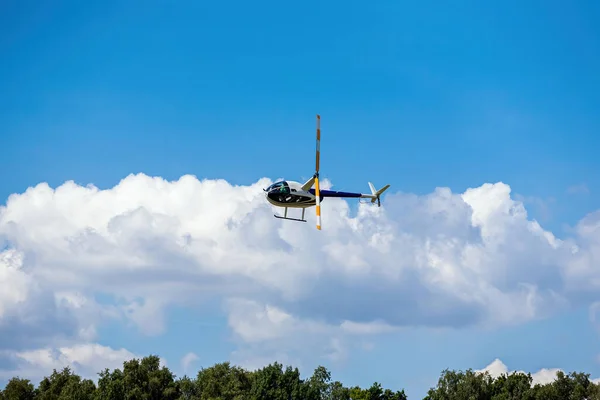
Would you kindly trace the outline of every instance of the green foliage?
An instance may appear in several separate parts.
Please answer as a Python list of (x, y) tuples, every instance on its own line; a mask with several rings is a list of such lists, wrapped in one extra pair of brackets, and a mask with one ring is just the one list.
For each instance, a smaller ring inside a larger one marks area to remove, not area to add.
[(532, 378), (530, 374), (517, 373), (513, 373), (509, 375), (502, 375), (493, 381), (491, 392), (492, 395), (491, 400), (513, 400), (517, 399), (530, 400), (535, 400), (535, 395), (531, 388)]
[(552, 382), (544, 385), (538, 384), (532, 386), (532, 378), (530, 374), (518, 373), (504, 374), (495, 379), (491, 378), (488, 373), (480, 374), (469, 370), (465, 372), (444, 370), (436, 387), (429, 390), (425, 400), (600, 400), (600, 386), (590, 381), (587, 374), (573, 372), (567, 375), (562, 372), (557, 372), (556, 379)]
[(442, 374), (435, 389), (430, 389), (426, 397), (427, 400), (451, 400), (455, 399), (474, 400), (491, 400), (493, 392), (493, 380), (488, 373), (482, 374), (476, 373), (470, 369), (465, 372), (445, 370)]
[[(178, 378), (165, 366), (161, 367), (159, 356), (152, 355), (124, 362), (122, 369), (104, 370), (99, 373), (97, 386), (92, 380), (83, 379), (68, 368), (58, 371), (54, 370), (50, 375), (42, 379), (37, 388), (28, 380), (17, 377), (11, 379), (0, 393), (0, 400), (314, 400), (408, 400), (403, 390), (393, 392), (376, 381), (369, 388), (345, 387), (340, 381), (332, 381), (331, 373), (323, 366), (317, 367), (309, 378), (302, 379), (299, 370), (276, 362), (255, 371), (249, 371), (228, 362), (218, 363), (210, 367), (201, 369), (194, 378), (186, 376)], [(558, 372), (554, 381), (543, 385), (533, 385), (531, 374), (517, 373), (506, 374), (494, 379), (487, 373), (481, 374), (471, 370), (463, 371), (444, 370), (435, 386), (428, 391), (425, 400), (600, 400), (600, 386), (590, 381), (588, 374), (573, 372), (569, 374)]]
[(250, 376), (244, 369), (234, 366), (232, 367), (229, 362), (224, 362), (199, 371), (195, 382), (190, 380), (187, 383), (189, 396), (183, 398), (198, 399), (239, 400), (244, 399), (246, 395), (250, 390), (252, 385)]
[(59, 372), (54, 370), (50, 377), (45, 377), (40, 383), (36, 391), (34, 399), (38, 400), (94, 400), (95, 388), (94, 383), (90, 380), (85, 380), (73, 373), (68, 366)]
[(0, 394), (0, 400), (33, 400), (35, 397), (35, 393), (34, 386), (29, 380), (25, 379), (21, 379), (17, 377), (13, 377), (7, 384), (4, 390)]

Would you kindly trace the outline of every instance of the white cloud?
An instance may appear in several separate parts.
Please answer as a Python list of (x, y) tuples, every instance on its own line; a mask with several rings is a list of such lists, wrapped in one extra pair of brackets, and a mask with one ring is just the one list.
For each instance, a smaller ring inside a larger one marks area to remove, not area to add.
[[(274, 306), (250, 300), (236, 298), (227, 301), (227, 311), (229, 315), (229, 324), (235, 336), (242, 345), (242, 350), (233, 354), (233, 362), (251, 369), (272, 362), (285, 360), (290, 364), (301, 367), (306, 359), (306, 353), (319, 354), (325, 354), (324, 358), (333, 361), (339, 361), (344, 359), (346, 352), (344, 346), (344, 332), (342, 326), (337, 326), (321, 321), (295, 317), (284, 310)], [(281, 349), (285, 349), (286, 354), (282, 354)]]
[(340, 361), (350, 346), (366, 347), (357, 337), (388, 332), (407, 326), (500, 326), (545, 317), (575, 301), (582, 301), (600, 287), (600, 274), (593, 268), (600, 256), (600, 214), (591, 214), (579, 223), (575, 238), (559, 239), (529, 218), (523, 203), (512, 198), (510, 187), (504, 183), (486, 184), (457, 195), (445, 187), (423, 196), (401, 193), (386, 195), (381, 208), (361, 205), (354, 216), (345, 200), (328, 199), (322, 203), (323, 231), (315, 231), (314, 213), (307, 212), (308, 225), (275, 219), (261, 189), (272, 182), (264, 178), (249, 186), (234, 186), (222, 180), (199, 180), (189, 175), (172, 182), (139, 174), (129, 176), (112, 188), (104, 190), (68, 182), (53, 190), (45, 183), (11, 196), (0, 210), (0, 241), (10, 244), (0, 255), (0, 336), (4, 349), (18, 351), (80, 341), (95, 341), (97, 327), (108, 319), (128, 321), (149, 336), (166, 332), (165, 313), (172, 306), (196, 306), (215, 298), (224, 300), (231, 327), (241, 347), (235, 355), (249, 364), (261, 357), (298, 355), (304, 345)]
[(341, 325), (342, 330), (349, 333), (356, 334), (376, 334), (392, 332), (396, 330), (396, 328), (384, 322), (380, 321), (373, 321), (369, 323), (360, 323), (349, 321), (344, 321)]
[(0, 319), (1, 319), (17, 308), (19, 304), (24, 302), (27, 298), (32, 285), (32, 280), (29, 275), (22, 271), (22, 254), (13, 249), (9, 249), (0, 253)]
[(574, 185), (567, 188), (567, 193), (572, 194), (587, 194), (589, 193), (589, 189), (587, 185), (585, 183), (581, 183), (581, 184)]
[(192, 364), (193, 363), (199, 359), (199, 358), (195, 353), (191, 352), (188, 353), (182, 357), (181, 361), (181, 365), (184, 372), (189, 372), (189, 369)]
[(124, 349), (114, 349), (94, 343), (84, 343), (71, 346), (66, 346), (55, 348), (49, 347), (32, 350), (13, 352), (4, 352), (4, 358), (8, 358), (15, 364), (12, 369), (0, 371), (0, 376), (6, 380), (16, 375), (38, 382), (45, 376), (49, 375), (53, 369), (60, 370), (68, 366), (76, 373), (83, 377), (97, 381), (98, 372), (106, 368), (113, 369), (122, 368), (123, 362), (135, 358), (134, 354)]

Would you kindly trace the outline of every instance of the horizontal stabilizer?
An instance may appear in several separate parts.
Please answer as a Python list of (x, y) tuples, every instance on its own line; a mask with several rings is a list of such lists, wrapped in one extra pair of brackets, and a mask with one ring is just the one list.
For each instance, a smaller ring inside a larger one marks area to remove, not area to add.
[(365, 198), (369, 198), (371, 199), (371, 203), (375, 203), (377, 201), (379, 207), (380, 205), (380, 195), (387, 190), (390, 186), (389, 184), (378, 190), (375, 189), (374, 185), (370, 182), (368, 182), (368, 183), (371, 193), (370, 195), (361, 195), (361, 197)]
[(309, 191), (309, 189), (311, 189), (315, 181), (315, 177), (313, 174), (313, 177), (312, 177), (302, 185), (302, 190), (305, 191)]

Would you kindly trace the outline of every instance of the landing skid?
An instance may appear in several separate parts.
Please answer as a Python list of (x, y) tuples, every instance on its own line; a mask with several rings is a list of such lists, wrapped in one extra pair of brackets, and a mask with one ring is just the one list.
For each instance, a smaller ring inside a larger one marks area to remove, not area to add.
[(305, 213), (305, 208), (302, 208), (302, 215), (301, 219), (287, 217), (287, 212), (288, 208), (286, 206), (285, 209), (284, 215), (283, 217), (276, 214), (274, 214), (274, 217), (281, 219), (283, 219), (301, 222), (308, 222), (304, 219)]
[(296, 221), (301, 222), (307, 222), (306, 220), (302, 219), (292, 218), (288, 217), (284, 217), (274, 214), (274, 217), (281, 219)]

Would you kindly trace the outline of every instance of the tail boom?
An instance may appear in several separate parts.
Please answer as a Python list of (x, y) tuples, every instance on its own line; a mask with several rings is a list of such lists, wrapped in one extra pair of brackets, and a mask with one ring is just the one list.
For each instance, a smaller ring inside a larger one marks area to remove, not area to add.
[[(338, 198), (366, 198), (371, 199), (371, 203), (375, 203), (377, 201), (380, 206), (380, 197), (383, 192), (387, 190), (390, 186), (389, 184), (378, 190), (375, 190), (374, 186), (369, 181), (369, 185), (371, 190), (371, 194), (365, 194), (361, 193), (349, 192), (326, 190), (320, 190), (320, 197), (325, 198), (329, 197)], [(314, 195), (316, 194), (314, 189), (310, 189), (309, 192)]]

